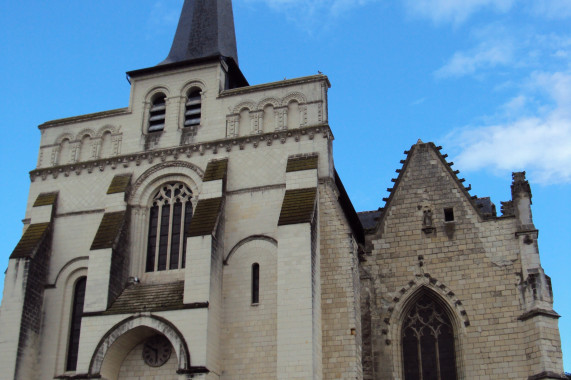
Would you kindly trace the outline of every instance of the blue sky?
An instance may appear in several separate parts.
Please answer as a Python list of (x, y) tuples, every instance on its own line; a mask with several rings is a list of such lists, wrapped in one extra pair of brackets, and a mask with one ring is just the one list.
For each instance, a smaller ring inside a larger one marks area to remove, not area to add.
[[(560, 325), (566, 370), (571, 372), (571, 293), (566, 279), (571, 262), (571, 201), (571, 29), (571, 1), (565, 0), (233, 0), (240, 66), (251, 85), (324, 72), (331, 80), (329, 118), (335, 137), (334, 153), (336, 166), (357, 211), (380, 208), (405, 151), (419, 139), (440, 144), (471, 187), (471, 195), (490, 196), (500, 210), (500, 201), (510, 200), (511, 171), (526, 170), (532, 187), (534, 222), (540, 231), (539, 242), (542, 264), (554, 282), (555, 310), (561, 314)], [(1, 44), (0, 68), (3, 90), (0, 110), (3, 117), (0, 132), (1, 186), (8, 201), (1, 221), (0, 262), (4, 265), (20, 237), (29, 184), (28, 172), (35, 167), (40, 135), (36, 125), (52, 119), (124, 107), (129, 103), (129, 88), (124, 72), (154, 65), (167, 57), (183, 0), (126, 0), (40, 1), (20, 0), (0, 4)]]

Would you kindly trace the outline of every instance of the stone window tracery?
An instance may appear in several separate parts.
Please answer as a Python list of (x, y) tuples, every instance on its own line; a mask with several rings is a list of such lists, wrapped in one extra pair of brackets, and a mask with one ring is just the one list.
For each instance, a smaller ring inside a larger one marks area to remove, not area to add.
[(454, 332), (450, 320), (442, 306), (429, 296), (424, 293), (416, 302), (407, 313), (403, 322), (402, 335), (402, 342), (403, 364), (405, 380), (457, 380), (457, 375), (454, 342)]
[(184, 184), (179, 182), (162, 185), (153, 198), (150, 213), (147, 245), (146, 272), (169, 270), (184, 268), (186, 245), (185, 232), (188, 228), (192, 215), (192, 191)]

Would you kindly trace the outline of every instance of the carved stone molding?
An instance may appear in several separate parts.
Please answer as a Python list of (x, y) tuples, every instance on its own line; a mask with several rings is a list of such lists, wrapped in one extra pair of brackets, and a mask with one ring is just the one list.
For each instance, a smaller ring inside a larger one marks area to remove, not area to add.
[[(279, 141), (282, 145), (291, 139), (297, 142), (302, 138), (313, 139), (318, 135), (322, 136), (324, 139), (333, 140), (333, 135), (327, 123), (313, 126), (296, 129), (278, 131), (254, 135), (245, 136), (207, 142), (184, 145), (177, 147), (147, 151), (72, 164), (37, 169), (30, 171), (30, 178), (33, 182), (39, 177), (45, 180), (50, 176), (55, 179), (61, 174), (75, 172), (78, 176), (84, 172), (91, 173), (95, 167), (102, 171), (109, 167), (113, 169), (120, 167), (126, 168), (132, 165), (139, 166), (144, 160), (151, 164), (159, 159), (162, 163), (168, 160), (177, 160), (184, 155), (188, 158), (195, 154), (203, 155), (208, 154), (216, 154), (220, 151), (230, 152), (233, 148), (242, 150), (248, 145), (256, 148), (261, 144), (272, 145), (274, 141)], [(54, 148), (52, 158), (58, 156)]]

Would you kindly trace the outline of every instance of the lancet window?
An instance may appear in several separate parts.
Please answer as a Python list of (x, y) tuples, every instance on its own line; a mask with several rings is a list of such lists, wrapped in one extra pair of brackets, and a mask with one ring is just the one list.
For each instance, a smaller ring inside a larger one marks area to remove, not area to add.
[(70, 323), (70, 330), (68, 344), (68, 348), (66, 364), (66, 371), (75, 371), (77, 366), (81, 325), (86, 287), (86, 277), (81, 277), (76, 283), (74, 289), (71, 320)]
[(402, 335), (403, 364), (405, 380), (457, 380), (454, 340), (454, 332), (450, 320), (442, 306), (432, 298), (424, 293), (410, 309), (403, 322)]
[(252, 304), (258, 304), (259, 302), (259, 284), (260, 266), (257, 262), (252, 265), (252, 296), (251, 294), (252, 301), (251, 299)]
[(184, 268), (186, 245), (185, 232), (188, 228), (192, 217), (192, 205), (191, 201), (192, 193), (184, 183), (170, 183), (162, 186), (156, 193), (153, 198), (150, 210), (146, 264), (146, 272), (169, 270)]

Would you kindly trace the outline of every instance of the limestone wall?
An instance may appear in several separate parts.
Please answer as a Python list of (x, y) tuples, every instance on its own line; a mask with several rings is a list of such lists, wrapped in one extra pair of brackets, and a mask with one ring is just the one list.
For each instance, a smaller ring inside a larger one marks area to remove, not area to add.
[[(407, 161), (386, 208), (380, 227), (369, 239), (371, 250), (364, 263), (362, 274), (368, 299), (362, 306), (371, 308), (365, 312), (365, 323), (371, 325), (372, 335), (365, 361), (373, 364), (374, 368), (369, 368), (365, 378), (386, 379), (402, 379), (401, 326), (407, 304), (422, 289), (426, 289), (444, 304), (453, 322), (456, 336), (455, 346), (459, 379), (521, 379), (532, 375), (530, 351), (537, 350), (528, 344), (529, 335), (525, 323), (518, 319), (523, 313), (518, 285), (521, 281), (521, 261), (518, 253), (514, 217), (483, 220), (449, 169), (428, 144), (417, 144)], [(454, 221), (444, 222), (444, 208), (453, 208)], [(424, 210), (432, 210), (430, 229), (423, 222)]]

